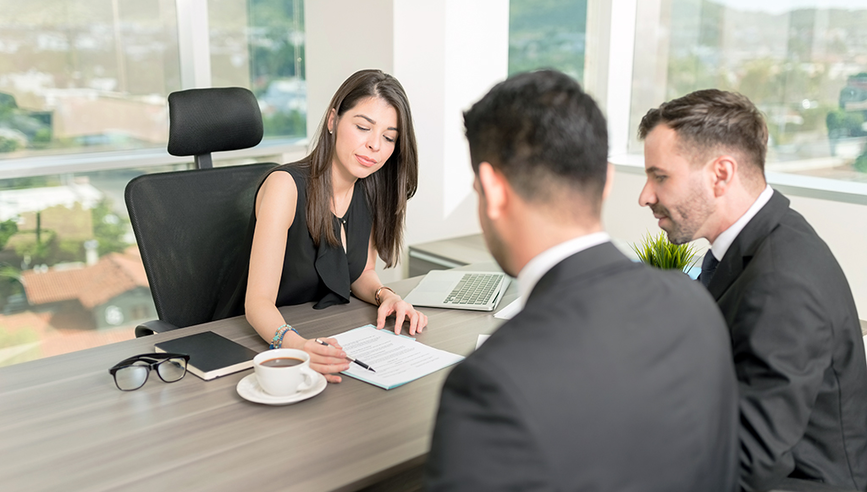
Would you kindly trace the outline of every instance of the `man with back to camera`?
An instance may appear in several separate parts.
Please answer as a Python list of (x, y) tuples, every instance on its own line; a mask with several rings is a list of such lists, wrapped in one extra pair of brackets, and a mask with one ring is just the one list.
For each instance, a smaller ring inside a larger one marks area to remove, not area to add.
[(451, 372), (443, 388), (427, 468), (428, 491), (545, 490), (733, 491), (736, 486), (737, 460), (736, 438), (737, 420), (736, 385), (726, 329), (718, 310), (703, 288), (680, 272), (664, 272), (629, 260), (610, 242), (601, 225), (601, 204), (609, 186), (606, 123), (598, 107), (573, 79), (554, 70), (519, 74), (497, 85), (464, 115), (479, 202), (479, 217), (488, 248), (505, 272), (516, 277), (524, 308)]
[(711, 242), (700, 279), (719, 304), (729, 327), (740, 396), (740, 484), (744, 490), (766, 490), (786, 477), (813, 480), (859, 490), (867, 489), (867, 370), (859, 320), (848, 282), (830, 250), (801, 215), (789, 208), (789, 200), (766, 184), (763, 169), (769, 132), (758, 108), (742, 95), (712, 89), (694, 92), (650, 110), (640, 122), (639, 135), (645, 142), (645, 166), (647, 181), (638, 199), (642, 206), (649, 206), (671, 242), (681, 244), (702, 237)]

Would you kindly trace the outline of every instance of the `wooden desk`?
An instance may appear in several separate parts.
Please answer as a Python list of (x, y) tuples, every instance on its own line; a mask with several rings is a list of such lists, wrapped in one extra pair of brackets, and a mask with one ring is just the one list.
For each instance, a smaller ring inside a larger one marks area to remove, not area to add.
[[(390, 391), (348, 377), (312, 399), (286, 406), (268, 406), (247, 402), (237, 394), (235, 386), (250, 370), (205, 382), (190, 374), (177, 383), (165, 384), (153, 372), (143, 388), (129, 393), (117, 390), (107, 368), (131, 355), (152, 352), (154, 342), (211, 329), (258, 351), (268, 348), (242, 316), (0, 369), (0, 488), (6, 491), (55, 490), (160, 490), (166, 487), (185, 491), (356, 490), (423, 463), (428, 451), (440, 389), (448, 368)], [(417, 339), (426, 344), (465, 356), (474, 349), (478, 334), (492, 332), (503, 322), (489, 313), (426, 308), (430, 326)], [(349, 304), (314, 311), (309, 304), (280, 309), (288, 320), (306, 337), (331, 335), (375, 321), (375, 307), (353, 298)], [(390, 285), (403, 296), (418, 282), (417, 277)], [(499, 306), (504, 306), (516, 297), (514, 282)]]

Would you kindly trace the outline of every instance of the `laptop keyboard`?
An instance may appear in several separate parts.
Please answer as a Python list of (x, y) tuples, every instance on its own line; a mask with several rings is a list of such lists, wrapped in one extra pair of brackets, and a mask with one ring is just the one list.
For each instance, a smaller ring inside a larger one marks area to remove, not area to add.
[(502, 276), (501, 274), (465, 274), (450, 294), (445, 298), (444, 303), (449, 304), (480, 305), (487, 304), (491, 298), (497, 291), (497, 287)]

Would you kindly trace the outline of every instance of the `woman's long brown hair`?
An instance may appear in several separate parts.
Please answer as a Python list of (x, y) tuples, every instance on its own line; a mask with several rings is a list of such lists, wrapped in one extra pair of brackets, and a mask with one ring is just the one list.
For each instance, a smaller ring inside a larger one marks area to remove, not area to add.
[(402, 86), (394, 77), (379, 70), (362, 70), (353, 74), (344, 82), (333, 96), (316, 136), (313, 151), (303, 160), (309, 168), (310, 176), (307, 186), (308, 199), (306, 213), (309, 231), (317, 247), (323, 238), (329, 245), (338, 246), (340, 241), (334, 232), (331, 205), (333, 197), (332, 180), (332, 165), (337, 134), (329, 134), (327, 126), (328, 114), (333, 108), (338, 118), (365, 98), (378, 97), (389, 103), (397, 113), (398, 136), (394, 152), (382, 168), (361, 181), (372, 216), (372, 230), (374, 247), (388, 268), (397, 264), (403, 239), (407, 200), (415, 194), (417, 188), (418, 172), (417, 147), (408, 99)]

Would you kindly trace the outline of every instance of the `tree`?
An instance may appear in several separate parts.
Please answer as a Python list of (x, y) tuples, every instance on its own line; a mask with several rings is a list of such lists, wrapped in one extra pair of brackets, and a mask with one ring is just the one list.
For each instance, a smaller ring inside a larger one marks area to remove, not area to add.
[(123, 252), (130, 244), (123, 239), (127, 233), (129, 221), (120, 217), (113, 212), (111, 200), (107, 198), (102, 198), (92, 210), (93, 226), (94, 237), (98, 242), (98, 254), (101, 256), (113, 252)]
[(13, 218), (0, 223), (0, 251), (4, 248), (6, 244), (11, 237), (18, 232), (18, 227), (16, 222)]
[[(8, 264), (4, 262), (0, 262), (0, 308), (4, 308), (10, 295), (22, 293), (23, 289), (20, 283), (20, 270), (14, 266)], [(13, 219), (0, 222), (0, 250), (4, 249), (10, 238), (18, 232), (17, 222)], [(2, 347), (2, 340), (0, 340), (0, 347)]]

